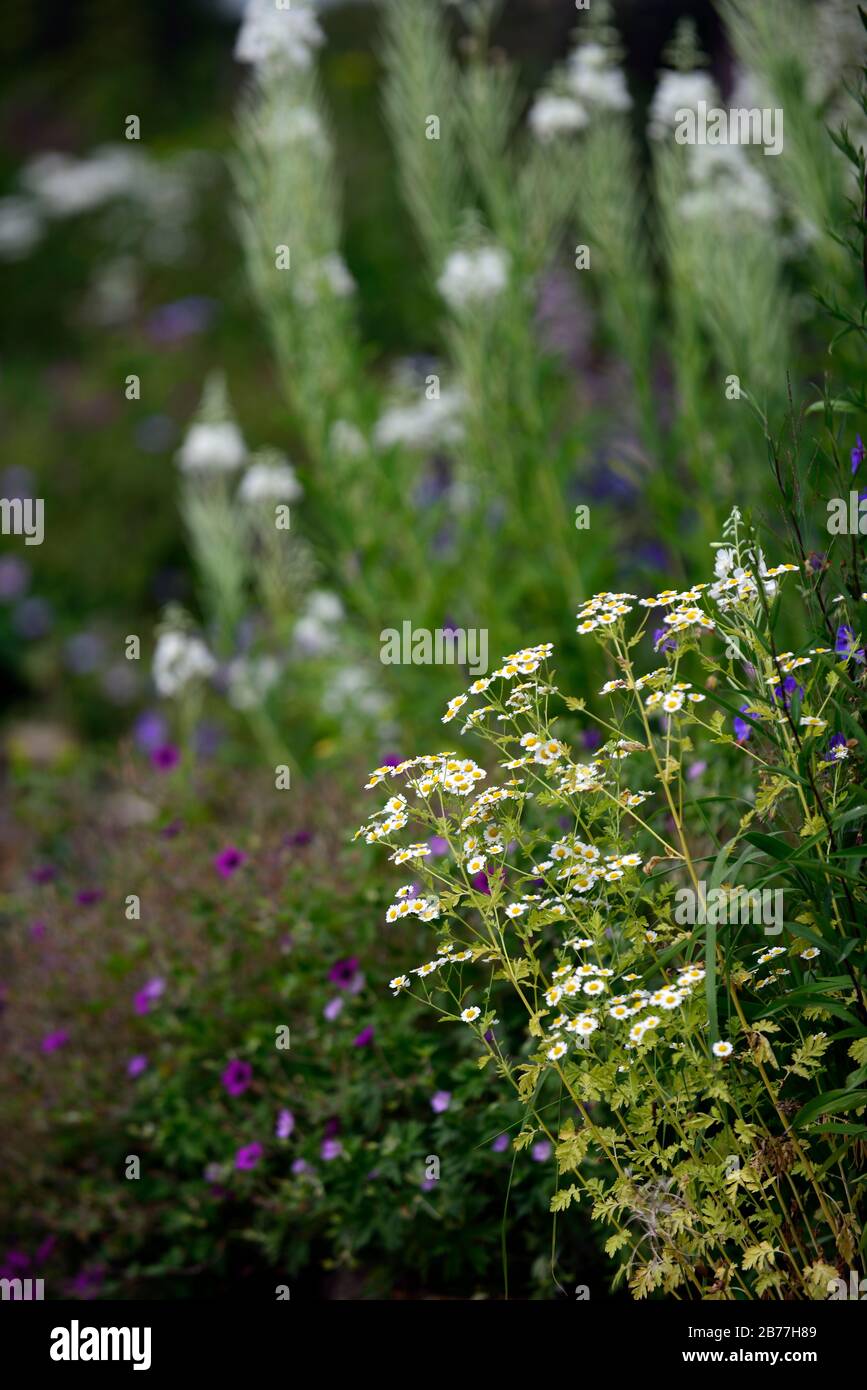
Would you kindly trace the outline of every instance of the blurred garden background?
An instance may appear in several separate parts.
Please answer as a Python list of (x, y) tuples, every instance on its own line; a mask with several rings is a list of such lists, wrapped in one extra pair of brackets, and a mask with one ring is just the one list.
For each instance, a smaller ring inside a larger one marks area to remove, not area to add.
[[(295, 125), (235, 52), (242, 0), (18, 6), (0, 35), (1, 496), (45, 499), (45, 544), (3, 535), (0, 568), (2, 1194), (0, 1256), (5, 1274), (45, 1274), (47, 1297), (245, 1297), (285, 1284), (304, 1297), (571, 1297), (574, 1284), (607, 1288), (606, 1257), (590, 1223), (550, 1228), (551, 1145), (511, 1150), (521, 1110), (503, 1099), (463, 1038), (418, 1017), (384, 988), (405, 957), (381, 926), (390, 891), (350, 832), (361, 819), (367, 769), (443, 743), (442, 706), (463, 684), (455, 668), (381, 664), (380, 631), (400, 627), (485, 629), (493, 663), (514, 647), (558, 638), (558, 668), (576, 690), (596, 690), (605, 668), (573, 639), (576, 606), (603, 587), (644, 593), (706, 577), (726, 516), (737, 503), (771, 539), (784, 531), (765, 433), (788, 429), (787, 454), (806, 479), (819, 458), (848, 486), (864, 429), (861, 335), (834, 336), (863, 302), (862, 272), (851, 245), (861, 195), (832, 132), (846, 121), (857, 148), (865, 121), (854, 94), (865, 36), (853, 3), (626, 0), (581, 10), (567, 0), (310, 4), (322, 32), (293, 72)], [(786, 110), (785, 154), (695, 161), (671, 139), (673, 108), (702, 94)], [(451, 248), (505, 247), (512, 278), (495, 311), (462, 304), (441, 278)], [(246, 473), (240, 492), (202, 484), (195, 431), (219, 428)], [(267, 277), (282, 240), (328, 282), (289, 294)], [(825, 513), (806, 514), (804, 545), (822, 571)], [(256, 507), (286, 502), (292, 525), (276, 544)], [(208, 649), (195, 681), (171, 640)], [(848, 411), (804, 413), (827, 394), (829, 373)], [(570, 733), (591, 752), (600, 738), (576, 710)], [(442, 121), (442, 139), (421, 143), (427, 116)], [(582, 44), (605, 50), (604, 62), (574, 60)], [(443, 1157), (443, 1178), (426, 1176), (428, 1155)], [(569, 90), (587, 109), (569, 121)]]

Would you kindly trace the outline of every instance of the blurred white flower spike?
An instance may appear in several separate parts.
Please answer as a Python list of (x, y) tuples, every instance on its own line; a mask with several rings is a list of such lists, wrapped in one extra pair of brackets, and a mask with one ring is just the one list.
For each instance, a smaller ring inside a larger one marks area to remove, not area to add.
[(310, 5), (302, 0), (264, 0), (248, 0), (235, 48), (235, 57), (238, 62), (249, 64), (257, 69), (280, 70), (298, 68), (306, 70), (311, 67), (315, 51), (324, 41), (324, 34)]
[(172, 698), (180, 694), (191, 681), (209, 678), (217, 669), (216, 661), (202, 640), (179, 630), (164, 632), (159, 636), (154, 656), (152, 672), (155, 686), (161, 696)]
[(247, 458), (247, 449), (239, 427), (232, 418), (222, 375), (218, 373), (211, 376), (206, 383), (200, 408), (196, 420), (189, 428), (177, 456), (177, 463), (183, 473), (196, 475), (214, 475), (230, 473), (243, 465)]
[(510, 259), (507, 252), (498, 247), (490, 245), (473, 250), (456, 250), (449, 255), (437, 284), (440, 293), (451, 308), (458, 311), (496, 299), (506, 287), (509, 277)]

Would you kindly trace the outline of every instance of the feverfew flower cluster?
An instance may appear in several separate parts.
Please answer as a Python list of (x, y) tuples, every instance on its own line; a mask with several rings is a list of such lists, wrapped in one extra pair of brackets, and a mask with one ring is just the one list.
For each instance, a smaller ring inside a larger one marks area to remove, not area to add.
[[(548, 698), (559, 693), (543, 669), (554, 650), (549, 642), (526, 647), (506, 655), (497, 668), (448, 701), (442, 722), (463, 718), (463, 731), (479, 731), (497, 750), (506, 780), (478, 790), (486, 770), (452, 750), (374, 769), (366, 786), (399, 780), (402, 784), (356, 833), (368, 843), (387, 845), (392, 863), (416, 865), (425, 885), (402, 885), (385, 915), (389, 924), (409, 915), (434, 926), (439, 945), (432, 957), (388, 982), (395, 995), (420, 985), (429, 1001), (431, 985), (447, 997), (446, 1015), (469, 1024), (489, 1047), (494, 1015), (469, 997), (464, 967), (491, 967), (503, 979), (521, 959), (534, 961), (521, 986), (540, 1067), (575, 1059), (590, 1046), (598, 1059), (615, 1051), (623, 1068), (663, 1039), (675, 1050), (705, 1034), (704, 965), (690, 959), (690, 941), (683, 937), (680, 961), (671, 959), (672, 925), (665, 912), (658, 920), (643, 888), (653, 867), (623, 833), (631, 824), (646, 827), (644, 805), (656, 792), (623, 786), (621, 769), (629, 758), (653, 753), (647, 715), (683, 716), (708, 698), (689, 681), (677, 679), (684, 648), (677, 635), (687, 633), (687, 649), (704, 633), (718, 633), (727, 613), (754, 618), (761, 585), (768, 596), (796, 565), (767, 566), (761, 553), (747, 564), (736, 534), (732, 544), (718, 547), (715, 581), (640, 598), (629, 592), (596, 593), (578, 610), (578, 634), (593, 633), (626, 674), (605, 681), (601, 695), (627, 694), (627, 720), (642, 719), (641, 731), (631, 739), (623, 723), (586, 763), (573, 760), (571, 744), (559, 736)], [(668, 631), (667, 664), (635, 676), (624, 619), (642, 609), (641, 628), (660, 607)], [(760, 689), (810, 665), (811, 657), (783, 651), (763, 672), (758, 662), (753, 670)], [(554, 839), (541, 839), (538, 810), (557, 804), (573, 823)], [(707, 1064), (733, 1056), (734, 1044), (710, 1037), (702, 1047)], [(447, 859), (426, 868), (433, 834), (448, 845)], [(799, 717), (804, 733), (819, 733), (827, 724), (818, 714)], [(759, 965), (774, 961), (782, 947), (759, 952)], [(556, 952), (549, 975), (544, 972), (545, 942)]]

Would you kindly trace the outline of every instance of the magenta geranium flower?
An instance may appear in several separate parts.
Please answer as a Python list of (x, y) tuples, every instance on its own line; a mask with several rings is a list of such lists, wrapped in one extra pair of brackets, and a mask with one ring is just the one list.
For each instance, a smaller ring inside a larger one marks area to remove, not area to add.
[(43, 1038), (41, 1046), (43, 1053), (52, 1053), (65, 1045), (69, 1041), (70, 1035), (69, 1031), (65, 1029), (58, 1029), (49, 1033)]
[(263, 1155), (263, 1147), (261, 1143), (255, 1142), (237, 1149), (235, 1161), (235, 1168), (242, 1171), (249, 1171), (255, 1168)]
[(331, 968), (328, 977), (329, 981), (336, 984), (341, 988), (349, 988), (357, 976), (359, 963), (358, 958), (353, 957), (337, 961)]
[(228, 1093), (232, 1096), (239, 1096), (247, 1089), (251, 1082), (253, 1073), (251, 1065), (246, 1061), (239, 1059), (232, 1059), (222, 1073), (222, 1082)]
[(363, 1047), (368, 1045), (373, 1041), (374, 1035), (374, 1030), (372, 1026), (367, 1026), (353, 1039), (353, 1047)]
[(324, 1161), (331, 1161), (339, 1156), (343, 1152), (341, 1141), (337, 1139), (331, 1138), (322, 1141), (320, 1152), (321, 1156)]
[(86, 889), (79, 891), (76, 895), (76, 901), (78, 905), (85, 906), (90, 906), (101, 900), (103, 894), (101, 890), (97, 889)]
[(134, 1079), (141, 1075), (146, 1069), (148, 1065), (148, 1060), (146, 1056), (140, 1054), (135, 1056), (130, 1059), (127, 1065), (127, 1074)]
[(231, 877), (246, 861), (248, 856), (235, 846), (228, 846), (215, 857), (214, 864), (220, 874), (225, 878)]
[(150, 755), (153, 766), (162, 771), (168, 771), (175, 767), (180, 761), (180, 750), (173, 744), (165, 743), (154, 748)]

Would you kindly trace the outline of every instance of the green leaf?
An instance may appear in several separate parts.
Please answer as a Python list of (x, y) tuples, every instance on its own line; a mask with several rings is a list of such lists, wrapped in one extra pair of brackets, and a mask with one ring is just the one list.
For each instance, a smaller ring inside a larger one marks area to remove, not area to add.
[(804, 1105), (792, 1121), (795, 1128), (802, 1128), (818, 1115), (827, 1114), (856, 1109), (867, 1104), (867, 1090), (860, 1090), (852, 1092), (844, 1090), (827, 1092)]

